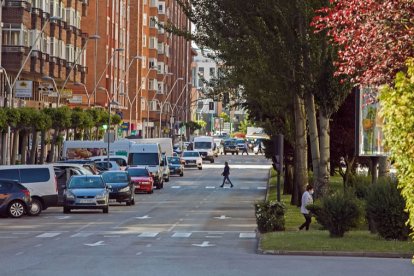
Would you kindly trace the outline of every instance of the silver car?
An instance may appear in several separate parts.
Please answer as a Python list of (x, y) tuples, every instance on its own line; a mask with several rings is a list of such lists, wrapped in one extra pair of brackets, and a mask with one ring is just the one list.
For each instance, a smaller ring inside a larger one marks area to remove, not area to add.
[(109, 191), (110, 187), (106, 185), (101, 175), (77, 175), (71, 177), (67, 184), (64, 193), (63, 213), (69, 213), (73, 209), (102, 209), (104, 213), (108, 213), (109, 209)]

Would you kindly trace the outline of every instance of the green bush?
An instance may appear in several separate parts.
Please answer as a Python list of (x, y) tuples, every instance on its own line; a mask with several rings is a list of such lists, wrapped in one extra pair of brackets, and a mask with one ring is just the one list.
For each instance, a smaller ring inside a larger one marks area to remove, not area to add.
[(371, 177), (358, 175), (353, 175), (349, 177), (348, 186), (347, 188), (353, 189), (352, 190), (358, 199), (364, 199), (367, 197), (372, 180)]
[(285, 219), (286, 207), (283, 203), (274, 201), (268, 201), (266, 202), (255, 203), (255, 212), (258, 229), (261, 233), (276, 231), (285, 231)]
[(329, 231), (331, 237), (343, 237), (345, 232), (349, 231), (351, 228), (356, 227), (361, 216), (361, 203), (351, 194), (335, 193), (327, 196), (307, 207), (316, 218), (316, 219), (323, 227)]
[(389, 180), (387, 181), (383, 180), (372, 186), (369, 191), (367, 198), (366, 210), (368, 218), (373, 224), (373, 225), (380, 236), (388, 240), (394, 239), (399, 240), (406, 240), (410, 234), (409, 227), (405, 224), (408, 220), (408, 215), (405, 211), (405, 202), (396, 184)]

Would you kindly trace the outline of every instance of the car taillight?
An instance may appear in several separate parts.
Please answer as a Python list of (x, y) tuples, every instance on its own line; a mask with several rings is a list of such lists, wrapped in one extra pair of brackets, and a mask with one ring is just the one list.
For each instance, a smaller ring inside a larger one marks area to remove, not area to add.
[(22, 190), (22, 191), (27, 198), (30, 198), (30, 191), (26, 189), (27, 190)]

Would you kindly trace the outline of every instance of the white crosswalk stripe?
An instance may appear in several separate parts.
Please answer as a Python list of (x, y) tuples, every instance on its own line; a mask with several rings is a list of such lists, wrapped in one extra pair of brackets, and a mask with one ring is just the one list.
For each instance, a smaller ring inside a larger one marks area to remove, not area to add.
[(239, 238), (256, 238), (256, 233), (252, 232), (248, 233), (240, 233)]
[(137, 236), (140, 237), (153, 238), (157, 236), (159, 233), (157, 232), (144, 232), (139, 235)]
[(35, 237), (42, 238), (52, 238), (57, 236), (61, 234), (62, 233), (56, 232), (45, 232), (45, 233), (38, 235)]
[(190, 232), (178, 232), (174, 233), (171, 237), (176, 238), (188, 238), (193, 234)]

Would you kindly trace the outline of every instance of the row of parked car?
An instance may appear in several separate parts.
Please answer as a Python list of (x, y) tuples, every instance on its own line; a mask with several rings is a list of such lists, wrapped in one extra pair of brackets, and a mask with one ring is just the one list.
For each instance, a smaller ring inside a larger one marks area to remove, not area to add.
[[(36, 216), (49, 207), (62, 206), (65, 214), (74, 209), (100, 209), (107, 214), (109, 210), (109, 203), (113, 201), (124, 203), (128, 206), (135, 204), (134, 193), (153, 193), (155, 188), (160, 189), (164, 186), (155, 185), (154, 176), (146, 166), (135, 166), (127, 167), (122, 157), (112, 156), (109, 163), (103, 156), (93, 160), (68, 160), (59, 163), (43, 165), (28, 165), (0, 166), (0, 214), (18, 218), (26, 214)], [(184, 166), (183, 161), (180, 157), (174, 156), (172, 157), (165, 157), (165, 161), (168, 165), (168, 173), (164, 176), (168, 182), (170, 175), (184, 176)]]

